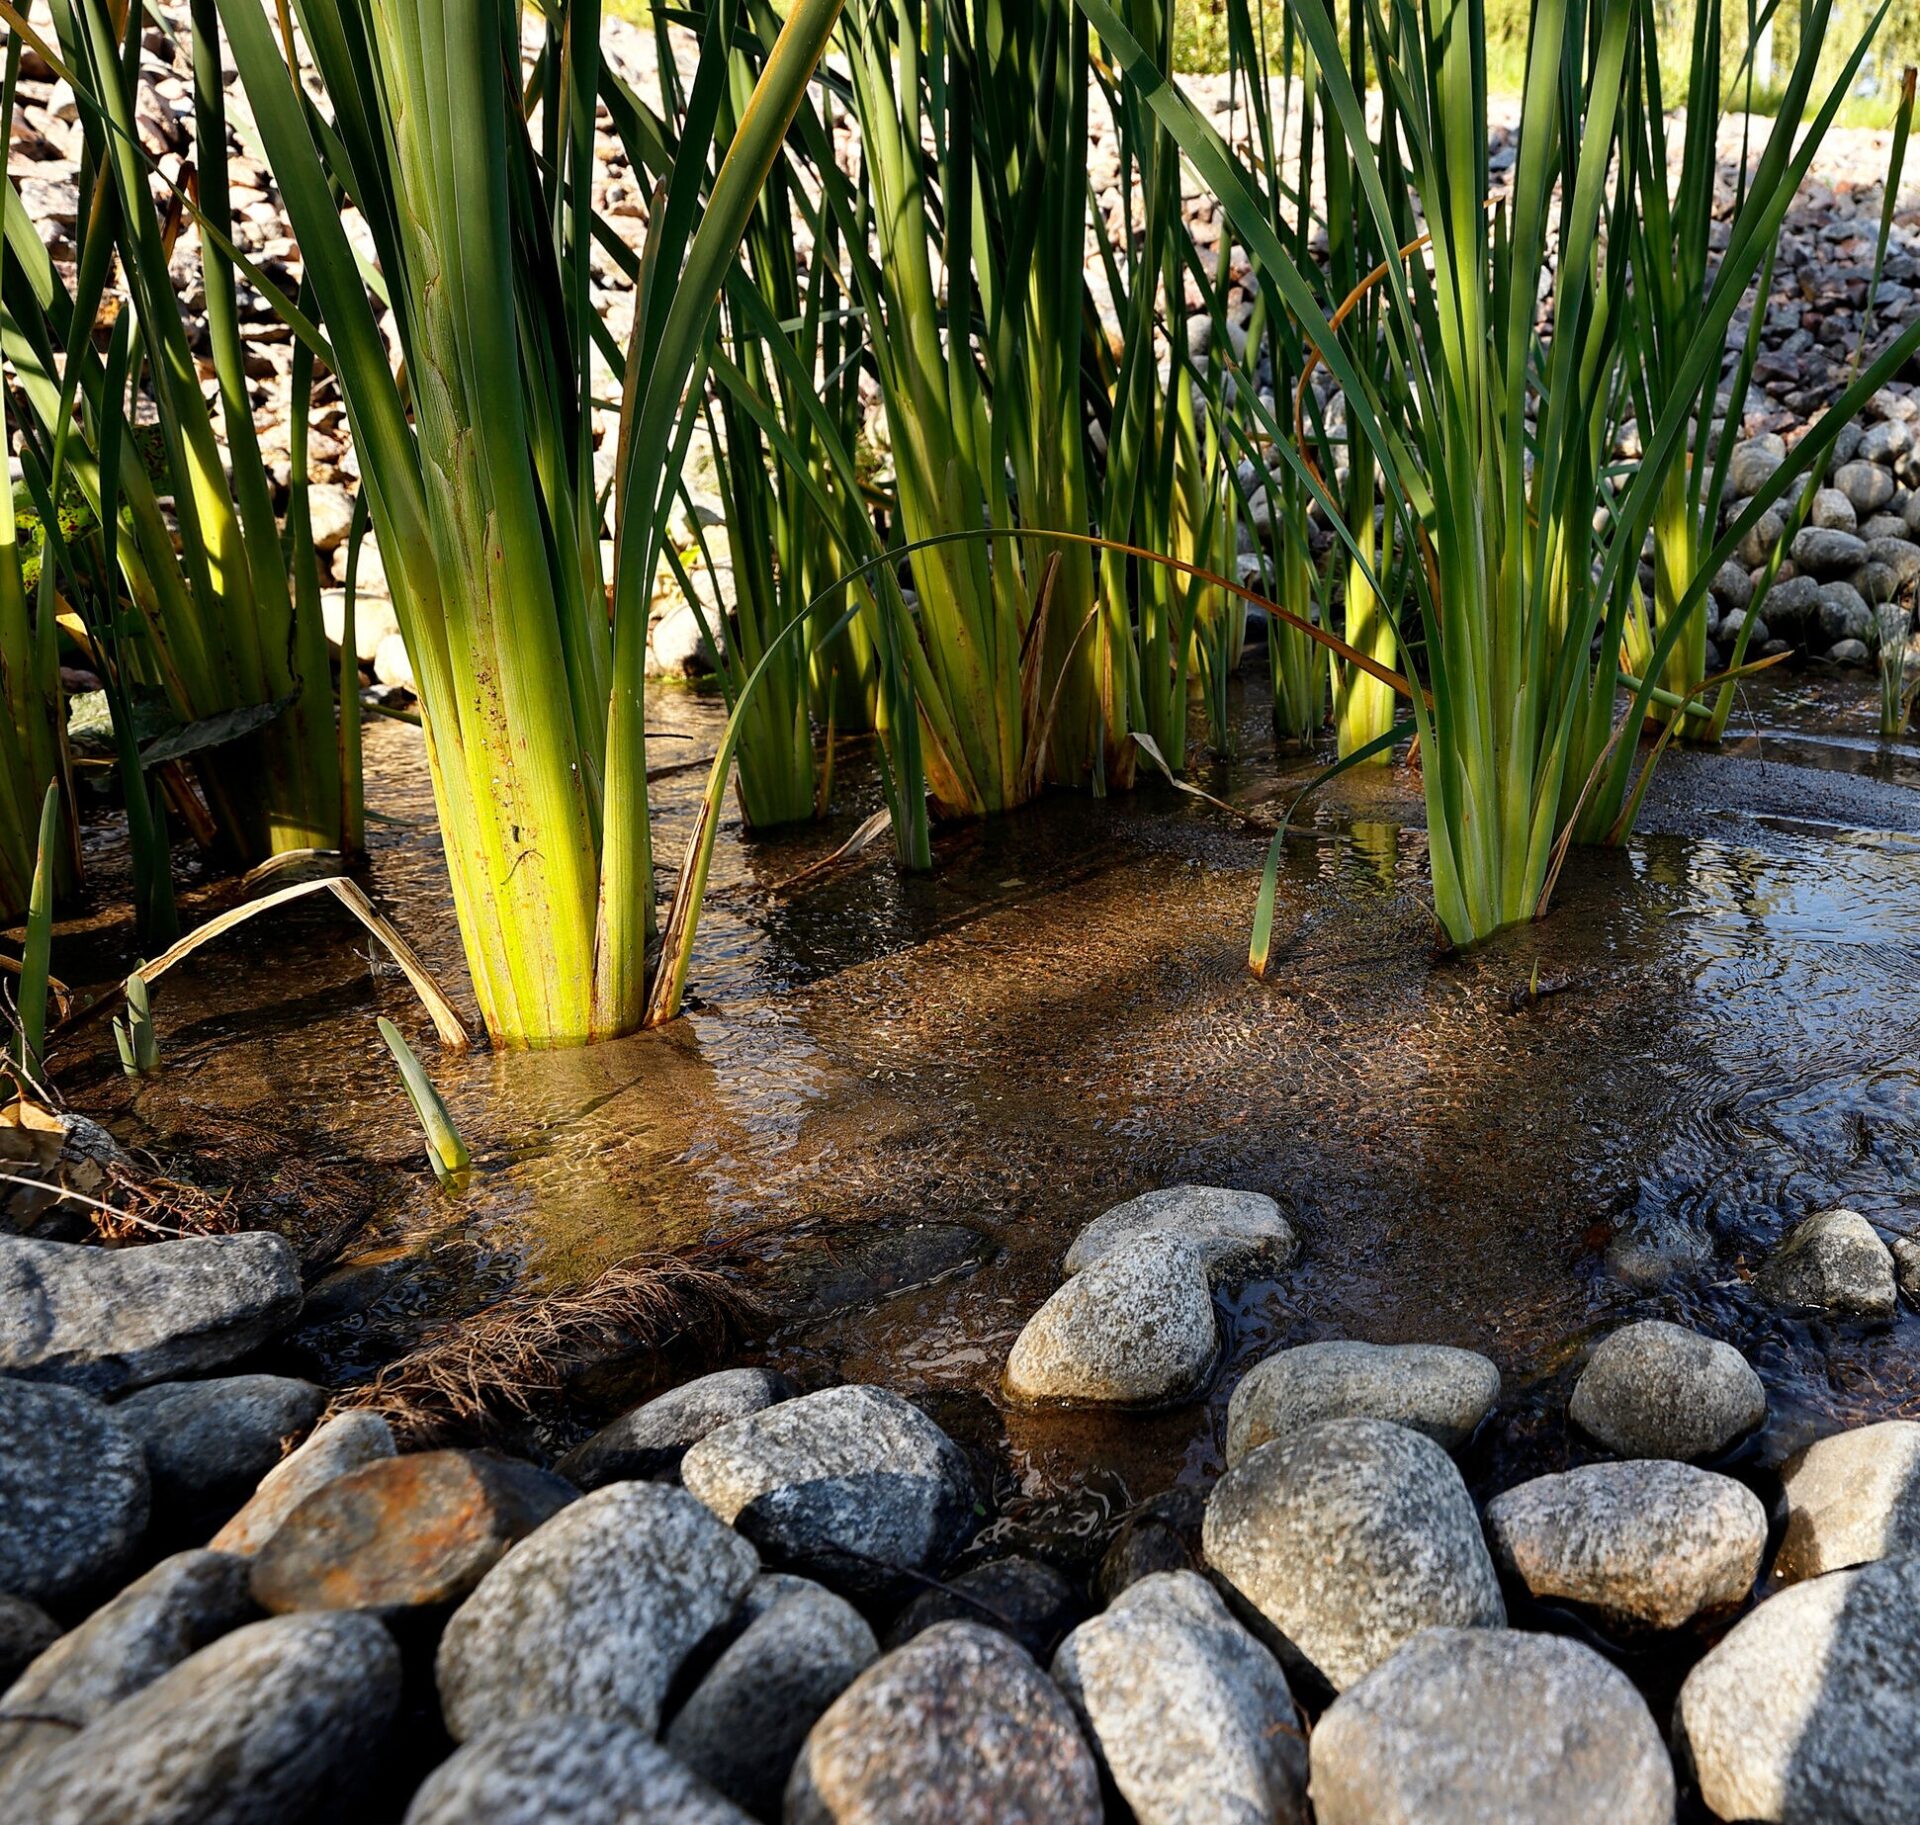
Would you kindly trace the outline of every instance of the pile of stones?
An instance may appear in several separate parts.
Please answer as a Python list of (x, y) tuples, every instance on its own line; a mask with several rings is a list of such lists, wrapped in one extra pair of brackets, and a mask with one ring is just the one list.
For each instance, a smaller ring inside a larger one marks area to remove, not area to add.
[[(1785, 1464), (1773, 1513), (1728, 1465), (1768, 1415), (1761, 1380), (1732, 1346), (1667, 1322), (1633, 1322), (1600, 1338), (1572, 1385), (1568, 1420), (1602, 1457), (1475, 1500), (1456, 1461), (1504, 1397), (1497, 1366), (1471, 1350), (1333, 1339), (1277, 1350), (1241, 1378), (1228, 1404), (1225, 1475), (1201, 1498), (1191, 1539), (1147, 1509), (1119, 1529), (1089, 1590), (1052, 1566), (980, 1545), (986, 1514), (969, 1456), (920, 1408), (878, 1386), (801, 1391), (766, 1367), (707, 1374), (635, 1408), (548, 1465), (482, 1450), (399, 1451), (387, 1422), (291, 1377), (244, 1372), (246, 1358), (300, 1313), (300, 1278), (284, 1241), (253, 1233), (122, 1249), (0, 1238), (0, 1779), (10, 1822), (299, 1822), (347, 1815), (439, 1825), (650, 1819), (666, 1825), (1037, 1820), (1387, 1822), (1671, 1821), (1685, 1792), (1724, 1820), (1908, 1819), (1920, 1758), (1920, 1424), (1896, 1419), (1822, 1438)], [(1022, 1331), (1004, 1371), (1007, 1400), (1135, 1409), (1191, 1399), (1223, 1354), (1215, 1291), (1286, 1266), (1299, 1241), (1270, 1198), (1183, 1186), (1109, 1210), (1074, 1241), (1063, 1284)], [(1755, 1279), (1766, 1298), (1872, 1323), (1920, 1291), (1920, 1250), (1895, 1256), (1857, 1213), (1822, 1211), (1792, 1229)], [(1625, 1670), (1652, 1653), (1689, 1666), (1665, 1731)]]

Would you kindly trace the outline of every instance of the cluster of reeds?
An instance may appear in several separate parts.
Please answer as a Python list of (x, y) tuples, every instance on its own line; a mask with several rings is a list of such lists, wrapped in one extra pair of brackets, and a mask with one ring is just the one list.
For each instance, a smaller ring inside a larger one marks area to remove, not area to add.
[[(527, 41), (517, 0), (193, 0), (198, 183), (159, 187), (133, 130), (140, 0), (53, 0), (43, 53), (74, 82), (86, 129), (77, 279), (66, 287), (7, 189), (4, 335), (24, 474), (46, 532), (37, 600), (0, 543), (0, 631), (14, 735), (0, 755), (18, 812), (60, 772), (53, 616), (62, 607), (113, 698), (130, 821), (164, 865), (168, 819), (203, 820), (241, 853), (352, 846), (359, 823), (356, 690), (332, 686), (304, 501), (304, 416), (316, 361), (336, 376), (419, 696), (460, 929), (487, 1028), (505, 1044), (568, 1044), (624, 1032), (677, 1010), (731, 768), (751, 828), (815, 816), (831, 798), (835, 735), (872, 729), (901, 863), (928, 866), (931, 819), (1005, 813), (1050, 784), (1104, 792), (1132, 785), (1140, 752), (1181, 773), (1197, 715), (1219, 749), (1251, 591), (1265, 602), (1275, 732), (1356, 765), (1417, 736), (1438, 918), (1460, 943), (1537, 912), (1570, 842), (1623, 836), (1666, 739), (1718, 736), (1729, 700), (1705, 675), (1707, 583), (1758, 517), (1821, 464), (1846, 416), (1920, 345), (1920, 328), (1872, 352), (1834, 407), (1732, 524), (1723, 510), (1783, 219), (1868, 45), (1818, 82), (1833, 0), (1811, 0), (1764, 148), (1741, 162), (1730, 216), (1715, 189), (1727, 53), (1720, 0), (1695, 0), (1676, 190), (1658, 0), (1535, 0), (1511, 176), (1489, 161), (1485, 0), (1228, 0), (1235, 149), (1178, 90), (1174, 0), (746, 0), (655, 16), (662, 88), (642, 98), (601, 58), (599, 0), (551, 0)], [(247, 270), (296, 335), (292, 493), (276, 502), (247, 412), (224, 176), (223, 55), (238, 71), (302, 255), (296, 298)], [(695, 603), (731, 714), (668, 912), (658, 912), (643, 733), (649, 608), (664, 575)], [(195, 373), (167, 272), (174, 237), (189, 219), (200, 243), (215, 401)], [(637, 256), (593, 210), (596, 147), (610, 130), (649, 197)], [(709, 595), (715, 543), (681, 481), (700, 430), (713, 448), (734, 599)], [(1095, 98), (1114, 119), (1119, 222), (1103, 221), (1086, 159)], [(632, 331), (616, 340), (592, 273), (598, 252), (632, 285)], [(0, 824), (0, 900), (25, 903), (31, 842)], [(1218, 197), (1226, 229), (1203, 245), (1184, 206), (1196, 182)], [(134, 709), (160, 695), (174, 733), (141, 747)], [(342, 229), (343, 200), (366, 222), (371, 264)], [(596, 357), (620, 394), (614, 425), (593, 381)], [(699, 42), (690, 82), (676, 74), (675, 34)], [(87, 524), (58, 530), (69, 490)]]

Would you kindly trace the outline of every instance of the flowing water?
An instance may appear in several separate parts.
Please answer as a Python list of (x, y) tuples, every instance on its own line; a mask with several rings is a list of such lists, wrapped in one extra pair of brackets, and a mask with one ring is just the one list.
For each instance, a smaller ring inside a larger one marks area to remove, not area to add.
[[(669, 1030), (567, 1055), (440, 1055), (403, 983), (329, 903), (268, 916), (182, 967), (155, 992), (166, 1071), (142, 1086), (119, 1077), (104, 1027), (85, 1029), (63, 1062), (75, 1101), (157, 1150), (240, 1131), (290, 1213), (329, 1187), (359, 1188), (329, 1220), (352, 1240), (297, 1346), (335, 1380), (362, 1376), (431, 1327), (514, 1289), (572, 1287), (634, 1253), (722, 1242), (747, 1259), (772, 1312), (742, 1353), (810, 1381), (872, 1379), (918, 1398), (972, 1448), (992, 1482), (1002, 1538), (1092, 1548), (1126, 1505), (1219, 1472), (1226, 1397), (1243, 1369), (1275, 1346), (1330, 1336), (1462, 1343), (1498, 1361), (1508, 1393), (1465, 1467), (1482, 1494), (1582, 1455), (1562, 1416), (1574, 1366), (1595, 1332), (1634, 1315), (1694, 1321), (1743, 1347), (1769, 1384), (1774, 1417), (1747, 1459), (1754, 1474), (1841, 1417), (1920, 1412), (1920, 1318), (1870, 1330), (1783, 1317), (1747, 1294), (1749, 1271), (1795, 1218), (1846, 1202), (1893, 1234), (1919, 1234), (1920, 1096), (1920, 745), (1879, 743), (1865, 686), (1815, 678), (1750, 696), (1724, 753), (1673, 756), (1627, 849), (1573, 857), (1551, 917), (1456, 958), (1436, 952), (1417, 788), (1402, 770), (1335, 782), (1288, 851), (1271, 979), (1252, 981), (1243, 960), (1264, 839), (1159, 786), (1113, 802), (1053, 797), (1013, 819), (943, 834), (931, 877), (902, 879), (883, 850), (784, 892), (780, 886), (843, 839), (874, 795), (853, 752), (832, 825), (758, 841), (723, 835), (686, 1018)], [(998, 1400), (998, 1369), (1081, 1224), (1123, 1196), (1183, 1180), (1257, 1188), (1276, 1197), (1304, 1238), (1295, 1267), (1234, 1297), (1228, 1357), (1205, 1402), (1149, 1417), (1014, 1412)], [(461, 979), (417, 731), (385, 722), (369, 732), (370, 889), (448, 983)], [(386, 1011), (411, 1033), (477, 1157), (474, 1183), (457, 1201), (436, 1188), (373, 1016)], [(710, 701), (662, 692), (653, 706), (662, 855), (676, 856), (719, 724)], [(1310, 763), (1273, 756), (1254, 700), (1241, 706), (1244, 759), (1205, 783), (1247, 805), (1284, 803)], [(103, 961), (126, 934), (109, 924), (91, 937)], [(602, 1408), (635, 1393), (632, 1379), (597, 1392)]]

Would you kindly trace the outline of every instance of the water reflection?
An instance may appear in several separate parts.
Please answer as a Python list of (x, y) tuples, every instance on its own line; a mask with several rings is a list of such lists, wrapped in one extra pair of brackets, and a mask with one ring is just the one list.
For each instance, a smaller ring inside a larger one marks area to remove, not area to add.
[[(359, 1257), (394, 1269), (374, 1295), (313, 1333), (332, 1367), (357, 1373), (420, 1330), (517, 1284), (570, 1285), (634, 1251), (726, 1238), (778, 1236), (780, 1268), (875, 1235), (899, 1248), (878, 1284), (907, 1290), (773, 1328), (760, 1347), (808, 1378), (869, 1377), (923, 1396), (999, 1465), (1016, 1514), (1070, 1516), (1217, 1470), (1223, 1401), (1239, 1371), (1275, 1345), (1335, 1334), (1462, 1343), (1494, 1354), (1514, 1394), (1474, 1473), (1491, 1481), (1579, 1454), (1558, 1418), (1581, 1338), (1628, 1315), (1700, 1321), (1752, 1350), (1776, 1392), (1775, 1452), (1831, 1412), (1881, 1413), (1913, 1399), (1914, 1319), (1874, 1336), (1810, 1331), (1754, 1306), (1744, 1275), (1793, 1218), (1844, 1200), (1893, 1233), (1920, 1230), (1908, 1200), (1920, 1154), (1920, 982), (1912, 933), (1920, 902), (1920, 797), (1906, 791), (1915, 755), (1871, 746), (1871, 704), (1796, 685), (1759, 704), (1758, 757), (1677, 756), (1650, 798), (1647, 831), (1624, 852), (1576, 856), (1550, 919), (1453, 958), (1436, 957), (1417, 788), (1377, 768), (1338, 781), (1306, 811), (1283, 872), (1280, 955), (1265, 985), (1242, 967), (1261, 840), (1163, 790), (1120, 803), (1050, 798), (1016, 820), (942, 834), (936, 874), (904, 881), (881, 854), (784, 895), (774, 890), (841, 840), (877, 796), (852, 761), (835, 823), (751, 844), (726, 831), (693, 977), (694, 1010), (673, 1029), (581, 1053), (435, 1058), (403, 990), (318, 909), (246, 931), (169, 982), (161, 1007), (166, 1088), (129, 1092), (103, 1052), (76, 1076), (90, 1105), (136, 1126), (213, 1110), (297, 1130), (303, 1146), (371, 1168), (379, 1196)], [(1307, 1238), (1297, 1270), (1239, 1296), (1228, 1363), (1208, 1407), (1120, 1423), (1001, 1415), (994, 1394), (1007, 1343), (1049, 1290), (1074, 1230), (1117, 1198), (1180, 1179), (1253, 1186), (1276, 1195)], [(368, 795), (378, 810), (373, 889), (446, 979), (459, 963), (413, 730), (374, 730)], [(474, 1191), (451, 1206), (423, 1174), (406, 1104), (372, 1025), (380, 1011), (414, 1032), (480, 1162)], [(1249, 708), (1243, 761), (1222, 783), (1246, 802), (1289, 801), (1312, 763), (1261, 755)], [(674, 858), (701, 780), (697, 771), (657, 782), (661, 856)], [(718, 728), (711, 704), (667, 695), (657, 714), (704, 753)]]

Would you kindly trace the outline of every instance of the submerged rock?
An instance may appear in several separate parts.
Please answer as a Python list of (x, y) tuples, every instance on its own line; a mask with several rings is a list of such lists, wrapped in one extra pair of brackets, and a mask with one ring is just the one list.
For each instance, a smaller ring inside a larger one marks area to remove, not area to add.
[(1153, 1575), (1132, 1585), (1101, 1615), (1073, 1630), (1053, 1662), (1053, 1677), (1072, 1703), (1138, 1825), (1241, 1825), (1245, 1820), (1291, 1825), (1306, 1818), (1307, 1751), (1304, 1729), (1281, 1667), (1270, 1652), (1230, 1616), (1212, 1586), (1193, 1572)]
[(445, 1722), (457, 1741), (494, 1726), (554, 1712), (613, 1718), (653, 1733), (669, 1684), (690, 1651), (731, 1612), (759, 1568), (753, 1548), (683, 1490), (655, 1483), (615, 1483), (576, 1501), (505, 1554), (452, 1617), (440, 1644), (436, 1671)]
[(488, 1453), (447, 1450), (414, 1454), (373, 1462), (330, 1481), (295, 1507), (253, 1560), (251, 1587), (256, 1600), (269, 1613), (335, 1609), (385, 1609), (450, 1604), (465, 1596), (510, 1547), (576, 1498), (574, 1486), (534, 1465)]
[(73, 1734), (207, 1645), (258, 1615), (247, 1590), (247, 1561), (225, 1554), (191, 1550), (162, 1561), (41, 1654), (0, 1699), (0, 1721), (0, 1790), (14, 1785), (35, 1760), (71, 1741)]
[(1111, 1603), (1127, 1586), (1153, 1573), (1203, 1568), (1201, 1538), (1206, 1506), (1206, 1494), (1192, 1487), (1178, 1486), (1147, 1499), (1126, 1514), (1102, 1557), (1095, 1579), (1095, 1596), (1103, 1603)]
[(1061, 1286), (1025, 1326), (1010, 1353), (1005, 1378), (1006, 1391), (1016, 1401), (1158, 1406), (1188, 1397), (1205, 1382), (1219, 1353), (1218, 1328), (1205, 1267), (1198, 1249), (1182, 1238), (1160, 1233), (1149, 1233), (1115, 1244)]
[(1902, 1238), (1890, 1245), (1894, 1261), (1898, 1286), (1910, 1305), (1920, 1307), (1920, 1240)]
[(1560, 1825), (1589, 1820), (1612, 1825), (1672, 1825), (1676, 1801), (1673, 1771), (1648, 1706), (1624, 1674), (1593, 1650), (1571, 1639), (1499, 1629), (1436, 1629), (1420, 1635), (1336, 1700), (1313, 1733), (1311, 1792), (1319, 1825)]
[(614, 1481), (638, 1479), (676, 1479), (684, 1452), (723, 1424), (752, 1415), (793, 1396), (797, 1391), (785, 1375), (767, 1368), (737, 1368), (706, 1375), (663, 1394), (625, 1414), (565, 1454), (556, 1465), (557, 1471), (584, 1492)]
[(0, 1372), (106, 1394), (223, 1366), (255, 1349), (299, 1315), (302, 1297), (297, 1258), (285, 1239), (269, 1231), (117, 1248), (0, 1237)]
[(330, 1816), (352, 1796), (396, 1711), (400, 1693), (400, 1656), (383, 1626), (368, 1615), (280, 1617), (244, 1626), (206, 1647), (107, 1712), (36, 1764), (16, 1802), (33, 1825), (99, 1825), (108, 1820), (140, 1825), (283, 1825)]
[(1447, 1450), (1455, 1450), (1472, 1436), (1500, 1394), (1500, 1374), (1491, 1361), (1475, 1352), (1436, 1345), (1380, 1345), (1339, 1339), (1284, 1349), (1256, 1365), (1235, 1389), (1228, 1408), (1226, 1450), (1228, 1464), (1237, 1464), (1258, 1446), (1322, 1420), (1355, 1417), (1386, 1419), (1428, 1436)]
[(1182, 1185), (1146, 1193), (1111, 1208), (1081, 1229), (1064, 1260), (1067, 1275), (1077, 1275), (1117, 1248), (1143, 1235), (1170, 1234), (1188, 1242), (1199, 1254), (1213, 1286), (1261, 1272), (1275, 1272), (1287, 1265), (1298, 1251), (1298, 1238), (1274, 1199), (1261, 1193), (1202, 1186)]
[(719, 1428), (690, 1449), (682, 1461), (682, 1480), (690, 1492), (777, 1563), (858, 1595), (910, 1589), (913, 1573), (938, 1573), (957, 1551), (972, 1520), (973, 1481), (966, 1459), (945, 1432), (910, 1403), (882, 1389), (850, 1384), (788, 1401)]
[(1916, 1817), (1915, 1769), (1920, 1767), (1920, 1558), (1909, 1557), (1811, 1579), (1768, 1599), (1737, 1625), (1687, 1676), (1673, 1714), (1675, 1749), (1691, 1766), (1706, 1804), (1722, 1819), (1778, 1822), (1782, 1825), (1883, 1825)]
[(1850, 1210), (1836, 1209), (1816, 1213), (1795, 1226), (1755, 1277), (1755, 1289), (1776, 1302), (1869, 1319), (1891, 1318), (1895, 1309), (1894, 1267), (1891, 1253), (1865, 1218)]
[(784, 1787), (804, 1740), (821, 1714), (881, 1652), (870, 1625), (842, 1598), (805, 1579), (775, 1573), (757, 1580), (740, 1607), (754, 1612), (742, 1633), (725, 1649), (674, 1718), (662, 1739), (673, 1755), (731, 1801), (762, 1819), (777, 1817)]
[(1453, 1461), (1434, 1441), (1393, 1423), (1365, 1418), (1322, 1422), (1255, 1451), (1221, 1479), (1209, 1499), (1204, 1529), (1207, 1560), (1277, 1631), (1287, 1645), (1338, 1691), (1348, 1687), (1421, 1630), (1438, 1626), (1497, 1627), (1506, 1621), (1499, 1584), (1471, 1498)]
[(0, 1377), (0, 1592), (57, 1607), (97, 1587), (128, 1561), (146, 1530), (150, 1496), (145, 1453), (133, 1432), (108, 1408), (84, 1393), (63, 1387), (35, 1385)]
[(319, 1488), (363, 1465), (395, 1457), (395, 1445), (387, 1421), (370, 1412), (346, 1412), (323, 1424), (294, 1452), (274, 1467), (243, 1506), (218, 1532), (210, 1543), (215, 1550), (251, 1555), (264, 1547), (292, 1511)]
[(1648, 1320), (1626, 1326), (1603, 1339), (1580, 1374), (1568, 1410), (1575, 1423), (1609, 1449), (1628, 1457), (1691, 1460), (1717, 1456), (1766, 1419), (1766, 1393), (1757, 1374), (1734, 1347), (1670, 1323)]
[(1532, 1480), (1496, 1497), (1485, 1510), (1487, 1531), (1497, 1560), (1537, 1598), (1570, 1601), (1590, 1608), (1614, 1628), (1666, 1630), (1745, 1600), (1758, 1576), (1767, 1538), (1767, 1512), (1753, 1492), (1733, 1479), (1666, 1459), (1590, 1465)]
[(785, 1798), (785, 1825), (1040, 1825), (1099, 1825), (1102, 1815), (1097, 1768), (1064, 1697), (1025, 1652), (1003, 1635), (967, 1622), (940, 1623), (865, 1671), (815, 1724), (792, 1771)]
[(1794, 1582), (1884, 1558), (1920, 1553), (1920, 1421), (1894, 1420), (1848, 1430), (1817, 1441), (1789, 1460), (1782, 1470), (1784, 1530), (1772, 1571), (1777, 1582)]
[(750, 1825), (747, 1816), (704, 1784), (642, 1730), (613, 1719), (556, 1715), (490, 1729), (461, 1747), (423, 1782), (406, 1814), (404, 1825), (627, 1825)]
[(1006, 1632), (1043, 1665), (1085, 1610), (1072, 1585), (1052, 1567), (1031, 1558), (1012, 1556), (983, 1562), (951, 1576), (940, 1587), (924, 1591), (903, 1610), (887, 1634), (887, 1647), (896, 1648), (938, 1622), (952, 1620), (974, 1622)]
[(115, 1405), (115, 1413), (137, 1433), (145, 1448), (157, 1514), (183, 1521), (220, 1512), (241, 1502), (317, 1419), (328, 1398), (321, 1388), (304, 1380), (272, 1375), (247, 1375), (199, 1381), (163, 1383), (138, 1391)]

